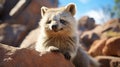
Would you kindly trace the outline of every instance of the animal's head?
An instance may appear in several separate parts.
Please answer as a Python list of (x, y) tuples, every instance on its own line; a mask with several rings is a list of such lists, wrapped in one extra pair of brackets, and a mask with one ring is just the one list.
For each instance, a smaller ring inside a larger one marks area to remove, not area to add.
[(51, 33), (51, 35), (60, 34), (69, 35), (73, 35), (74, 31), (75, 31), (76, 23), (74, 16), (76, 12), (75, 5), (73, 4), (68, 4), (67, 6), (58, 8), (52, 8), (42, 7), (41, 10), (41, 14), (42, 18), (40, 23), (41, 29), (45, 31), (46, 33), (46, 34), (50, 35)]

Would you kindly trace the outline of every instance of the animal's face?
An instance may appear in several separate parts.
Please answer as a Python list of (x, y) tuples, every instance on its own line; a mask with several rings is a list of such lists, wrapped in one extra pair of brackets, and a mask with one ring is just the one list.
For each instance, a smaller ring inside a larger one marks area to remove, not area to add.
[(75, 12), (75, 6), (72, 4), (69, 5), (64, 7), (58, 8), (50, 8), (42, 7), (41, 9), (42, 19), (40, 23), (41, 28), (45, 30), (44, 31), (48, 34), (54, 34), (52, 35), (59, 34), (68, 34), (66, 35), (71, 34), (73, 34), (71, 33), (75, 31), (74, 30), (76, 22), (73, 16), (74, 16)]

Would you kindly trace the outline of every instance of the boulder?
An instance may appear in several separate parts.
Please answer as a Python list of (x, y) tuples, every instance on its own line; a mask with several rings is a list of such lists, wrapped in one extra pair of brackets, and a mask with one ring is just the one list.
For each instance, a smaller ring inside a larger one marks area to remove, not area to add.
[(110, 67), (120, 67), (120, 58), (118, 59), (113, 59), (110, 63)]
[[(117, 35), (115, 35), (111, 34), (113, 35), (109, 34), (111, 35), (107, 34), (110, 32), (114, 32), (118, 33), (120, 30), (120, 19), (118, 18), (114, 19), (112, 19), (108, 21), (104, 24), (102, 25), (97, 25), (94, 29), (90, 30), (83, 31), (81, 35), (80, 36), (80, 41), (88, 50), (89, 48), (94, 41), (102, 38), (109, 38), (115, 36)], [(118, 37), (120, 34), (119, 35), (117, 34)]]
[(88, 49), (88, 54), (94, 57), (97, 56), (103, 55), (102, 51), (104, 47), (107, 40), (106, 38), (104, 39), (102, 39), (94, 41), (89, 50)]
[(103, 25), (103, 32), (109, 31), (112, 30), (113, 31), (120, 32), (120, 18), (114, 18), (116, 19), (112, 19), (108, 21), (104, 24)]
[(106, 41), (106, 45), (105, 46), (103, 49), (103, 53), (104, 55), (113, 56), (119, 56), (120, 58), (120, 37), (113, 37), (111, 38)]
[(70, 61), (66, 60), (62, 54), (60, 53), (54, 52), (56, 53), (49, 52), (41, 56), (40, 57), (40, 53), (34, 50), (26, 49), (24, 48), (22, 49), (10, 46), (4, 45), (5, 44), (0, 44), (0, 67), (74, 67), (74, 66)]
[(118, 36), (119, 37), (114, 37), (101, 39), (94, 42), (90, 48), (91, 49), (87, 52), (92, 56), (97, 56), (101, 55), (114, 56), (120, 56), (120, 46), (119, 41), (120, 43), (120, 37)]
[[(119, 57), (107, 56), (98, 56), (97, 55), (96, 60), (100, 62), (100, 67), (112, 67), (111, 64), (112, 66), (113, 60), (120, 60), (120, 58)], [(116, 65), (115, 67), (117, 67)]]
[(87, 16), (83, 16), (83, 17), (79, 19), (78, 23), (79, 29), (83, 31), (87, 30), (91, 30), (95, 28), (96, 26), (94, 18), (89, 17)]
[(83, 32), (83, 33), (80, 37), (80, 41), (82, 44), (86, 49), (86, 50), (90, 50), (89, 49), (91, 45), (95, 40), (99, 39), (98, 33), (97, 35), (95, 32), (91, 31), (87, 31)]
[(21, 39), (22, 39), (22, 35), (23, 37), (25, 30), (26, 32), (26, 26), (24, 25), (18, 24), (14, 24), (4, 23), (0, 25), (0, 43), (8, 44), (12, 46), (18, 47), (19, 44)]

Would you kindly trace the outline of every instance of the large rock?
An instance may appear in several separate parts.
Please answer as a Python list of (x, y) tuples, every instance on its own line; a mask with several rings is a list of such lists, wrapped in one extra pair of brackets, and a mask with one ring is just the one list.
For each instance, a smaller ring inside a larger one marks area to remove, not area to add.
[(119, 56), (120, 58), (120, 37), (115, 37), (108, 39), (104, 48), (103, 49), (103, 53), (104, 55), (115, 56)]
[[(118, 18), (114, 19), (112, 19), (104, 24), (103, 25), (99, 25), (94, 28), (94, 29), (82, 32), (81, 37), (80, 35), (80, 39), (81, 41), (79, 42), (83, 43), (84, 47), (85, 45), (88, 50), (89, 48), (94, 41), (98, 39), (105, 38), (109, 38), (114, 36), (109, 35), (111, 36), (108, 36), (108, 33), (112, 31), (113, 32), (118, 32), (116, 33), (120, 32), (120, 19)], [(115, 36), (116, 36), (116, 35), (115, 34)]]
[(97, 35), (94, 31), (87, 31), (83, 32), (83, 33), (80, 37), (80, 43), (82, 43), (82, 45), (87, 49), (85, 50), (89, 50), (89, 49), (91, 45), (95, 40), (99, 39), (98, 33)]
[[(112, 57), (112, 56), (98, 56), (96, 57), (96, 60), (98, 60), (100, 62), (101, 65), (100, 65), (100, 67), (119, 67), (119, 61), (118, 60), (120, 60), (120, 57)], [(114, 65), (114, 63), (116, 63), (117, 62), (118, 64)], [(114, 61), (115, 60), (115, 61)], [(116, 61), (117, 60), (117, 61)]]
[(110, 64), (111, 67), (120, 67), (120, 58), (118, 59), (113, 59)]
[(94, 41), (94, 43), (93, 43), (88, 51), (88, 54), (94, 57), (97, 56), (103, 55), (102, 51), (104, 47), (107, 40), (106, 38), (104, 39)]
[(41, 56), (40, 57), (40, 53), (35, 51), (36, 50), (22, 49), (13, 47), (2, 44), (0, 44), (0, 67), (74, 67), (74, 66), (70, 61), (66, 60), (62, 54), (58, 53), (50, 53), (50, 52), (45, 54)]
[(95, 40), (99, 40), (102, 33), (103, 27), (102, 25), (99, 25), (94, 28), (94, 29), (82, 32), (82, 34), (80, 36), (80, 42), (84, 45), (82, 46), (86, 46), (85, 47), (88, 51), (90, 47)]
[(80, 19), (78, 22), (79, 29), (83, 31), (87, 30), (91, 30), (95, 28), (96, 26), (94, 18), (91, 18), (87, 16), (84, 16), (81, 18)]
[(97, 56), (101, 55), (114, 56), (119, 56), (120, 58), (120, 42), (119, 44), (120, 40), (120, 36), (116, 37), (114, 37), (101, 39), (94, 42), (90, 48), (91, 49), (87, 52), (92, 56)]
[(112, 19), (106, 22), (103, 26), (104, 28), (103, 27), (103, 32), (110, 31), (110, 30), (118, 32), (120, 32), (120, 18), (115, 18), (117, 19)]
[(18, 24), (14, 24), (4, 23), (0, 25), (0, 43), (8, 44), (12, 46), (18, 47), (18, 43), (19, 45), (21, 38), (22, 40), (22, 34), (23, 36), (26, 30), (26, 26), (24, 25)]

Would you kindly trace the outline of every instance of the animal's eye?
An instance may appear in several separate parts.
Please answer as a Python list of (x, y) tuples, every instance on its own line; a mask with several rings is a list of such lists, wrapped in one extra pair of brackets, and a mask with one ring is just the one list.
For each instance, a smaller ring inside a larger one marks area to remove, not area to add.
[(60, 23), (64, 24), (65, 26), (66, 22), (66, 21), (62, 19), (60, 19)]
[(47, 24), (50, 24), (51, 22), (52, 21), (47, 21)]

